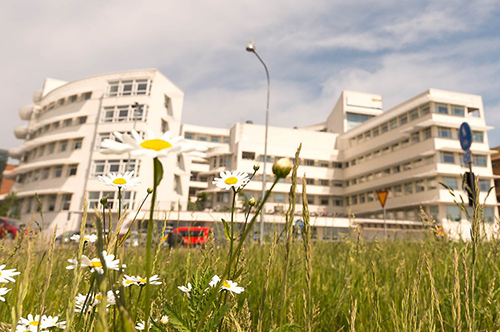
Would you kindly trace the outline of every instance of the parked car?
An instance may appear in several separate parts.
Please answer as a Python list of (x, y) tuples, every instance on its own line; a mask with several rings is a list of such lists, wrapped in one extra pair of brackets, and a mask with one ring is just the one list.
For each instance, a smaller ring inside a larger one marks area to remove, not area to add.
[(13, 239), (17, 237), (19, 230), (19, 226), (16, 225), (16, 221), (12, 219), (5, 217), (0, 217), (0, 239), (7, 238), (5, 237)]
[(170, 247), (173, 247), (178, 245), (189, 246), (201, 246), (206, 244), (208, 240), (209, 234), (212, 228), (208, 227), (179, 227), (172, 230), (169, 234), (167, 238), (167, 242)]

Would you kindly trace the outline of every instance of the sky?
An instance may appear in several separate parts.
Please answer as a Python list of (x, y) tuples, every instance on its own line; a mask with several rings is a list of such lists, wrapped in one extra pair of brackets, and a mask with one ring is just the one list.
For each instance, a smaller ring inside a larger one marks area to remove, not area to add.
[(253, 40), (259, 54), (268, 66), (271, 80), (270, 125), (291, 127), (309, 125), (324, 121), (333, 108), (342, 90), (382, 94), (385, 111), (430, 88), (478, 94), (483, 97), (487, 124), (499, 128), (488, 133), (491, 147), (500, 144), (500, 2), (495, 0), (407, 1), (394, 0), (322, 1), (274, 0), (231, 1), (227, 0), (193, 1), (147, 0), (28, 1), (0, 0), (0, 38), (3, 47), (0, 53), (0, 97), (2, 101), (0, 128), (0, 148), (12, 148), (23, 143), (14, 137), (13, 127), (27, 124), (18, 115), (19, 106), (32, 103), (33, 91), (41, 88), (46, 77), (70, 81), (94, 75), (132, 69), (157, 68), (185, 92), (183, 122), (187, 123), (230, 128), (236, 122), (251, 121), (264, 124), (267, 87), (264, 69), (256, 57), (244, 49), (248, 41)]

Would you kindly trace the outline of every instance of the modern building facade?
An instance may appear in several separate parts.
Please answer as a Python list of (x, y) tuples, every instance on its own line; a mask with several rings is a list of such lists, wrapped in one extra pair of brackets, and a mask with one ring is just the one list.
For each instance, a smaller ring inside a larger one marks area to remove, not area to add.
[[(20, 113), (22, 119), (29, 121), (27, 126), (15, 130), (16, 137), (26, 139), (22, 147), (10, 150), (11, 157), (20, 159), (20, 166), (6, 175), (17, 180), (13, 189), (22, 199), (21, 211), (24, 223), (31, 219), (37, 205), (34, 193), (40, 195), (44, 208), (44, 224), (49, 230), (57, 225), (60, 232), (79, 228), (85, 200), (91, 213), (102, 197), (108, 196), (116, 211), (118, 194), (96, 179), (101, 174), (134, 170), (143, 180), (142, 184), (125, 192), (125, 204), (131, 211), (139, 207), (152, 180), (152, 161), (147, 158), (134, 158), (124, 155), (104, 155), (99, 149), (101, 140), (113, 137), (112, 133), (135, 130), (141, 134), (149, 130), (159, 133), (168, 130), (208, 149), (205, 154), (170, 156), (163, 161), (166, 172), (160, 187), (158, 210), (157, 220), (166, 219), (185, 224), (214, 224), (227, 214), (230, 203), (230, 193), (212, 186), (212, 179), (225, 169), (251, 172), (254, 164), (263, 162), (264, 126), (239, 122), (229, 129), (190, 125), (181, 123), (183, 92), (157, 70), (141, 70), (102, 75), (71, 82), (47, 79), (41, 91), (35, 92), (34, 105), (22, 107)], [(269, 127), (268, 161), (272, 162), (282, 157), (294, 157), (297, 147), (302, 144), (300, 176), (306, 175), (309, 208), (318, 238), (333, 239), (355, 227), (379, 232), (383, 231), (383, 214), (375, 192), (386, 189), (390, 194), (386, 204), (388, 229), (402, 228), (417, 229), (422, 227), (420, 213), (424, 212), (433, 217), (452, 236), (468, 236), (468, 222), (453, 201), (453, 196), (438, 183), (443, 182), (462, 196), (461, 176), (466, 170), (457, 136), (459, 125), (466, 120), (473, 129), (474, 142), (472, 146), (474, 171), (480, 178), (481, 199), (486, 205), (484, 212), (489, 223), (496, 217), (496, 194), (485, 197), (493, 179), (487, 133), (492, 128), (486, 125), (481, 96), (431, 89), (387, 111), (382, 111), (382, 97), (378, 95), (344, 91), (325, 122), (302, 128)], [(265, 209), (268, 229), (283, 224), (290, 184), (287, 178), (277, 185)], [(245, 190), (246, 197), (260, 198), (262, 174), (258, 173)], [(205, 197), (204, 202), (191, 211), (198, 196)], [(145, 207), (139, 218), (149, 212)], [(300, 203), (296, 211), (300, 220)], [(236, 221), (244, 221), (241, 213)], [(270, 166), (268, 180), (272, 181)]]

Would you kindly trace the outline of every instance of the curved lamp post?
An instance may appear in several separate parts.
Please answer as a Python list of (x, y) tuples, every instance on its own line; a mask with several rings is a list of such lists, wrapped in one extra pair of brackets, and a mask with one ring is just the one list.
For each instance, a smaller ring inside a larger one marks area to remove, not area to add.
[[(246, 49), (249, 52), (254, 53), (264, 67), (266, 73), (267, 79), (267, 104), (266, 108), (265, 131), (265, 135), (264, 156), (263, 167), (262, 190), (261, 199), (263, 199), (265, 195), (267, 181), (266, 183), (266, 175), (267, 153), (268, 132), (269, 112), (270, 90), (270, 80), (268, 68), (256, 51), (254, 43), (252, 41), (247, 44)], [(263, 243), (264, 235), (264, 221), (265, 211), (263, 206), (261, 211), (260, 220), (260, 243)]]

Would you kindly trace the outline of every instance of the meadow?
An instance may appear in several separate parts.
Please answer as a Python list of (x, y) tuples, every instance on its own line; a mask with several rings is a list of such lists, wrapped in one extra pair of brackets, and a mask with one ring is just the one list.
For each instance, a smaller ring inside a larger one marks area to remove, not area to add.
[[(93, 230), (85, 229), (87, 214), (84, 210), (80, 233), (87, 236), (75, 237), (71, 243), (56, 244), (56, 230), (51, 237), (30, 230), (36, 222), (14, 240), (0, 243), (0, 330), (16, 332), (73, 331), (180, 331), (184, 332), (241, 331), (500, 331), (499, 271), (497, 262), (500, 249), (498, 233), (486, 240), (481, 226), (484, 222), (481, 205), (476, 201), (473, 211), (470, 242), (450, 241), (435, 224), (424, 215), (423, 220), (430, 225), (423, 240), (415, 241), (366, 242), (359, 235), (359, 229), (354, 228), (352, 236), (338, 242), (312, 242), (309, 220), (306, 179), (297, 177), (300, 146), (293, 165), (290, 160), (279, 160), (273, 166), (274, 182), (262, 201), (249, 200), (246, 221), (243, 228), (236, 230), (232, 219), (220, 221), (224, 231), (224, 241), (216, 243), (213, 239), (203, 248), (168, 248), (159, 240), (163, 230), (155, 229), (153, 217), (156, 189), (164, 171), (161, 163), (155, 156), (153, 189), (147, 191), (151, 198), (151, 209), (147, 232), (139, 246), (127, 246), (120, 227), (124, 217), (118, 209), (119, 222), (106, 233), (107, 200), (101, 200), (102, 212), (95, 215)], [(249, 238), (262, 207), (276, 183), (290, 174), (292, 180), (284, 234), (275, 234), (263, 244), (253, 244)], [(256, 164), (253, 174), (225, 171), (213, 183), (233, 193), (232, 210), (234, 216), (236, 198), (259, 169)], [(301, 236), (297, 237), (292, 229), (298, 194), (302, 203), (300, 208), (304, 223)], [(132, 174), (111, 177), (104, 180), (118, 185), (118, 197)], [(297, 192), (298, 181), (302, 181), (302, 193)], [(457, 202), (463, 211), (468, 213), (463, 202)]]

